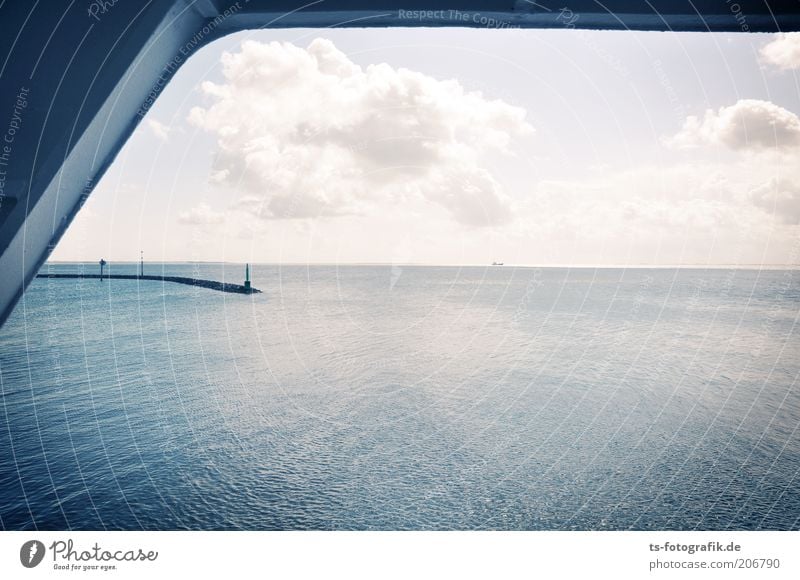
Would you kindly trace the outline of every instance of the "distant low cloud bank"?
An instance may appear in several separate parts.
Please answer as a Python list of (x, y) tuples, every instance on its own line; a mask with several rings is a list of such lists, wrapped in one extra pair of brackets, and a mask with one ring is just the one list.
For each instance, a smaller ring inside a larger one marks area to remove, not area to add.
[(514, 141), (533, 132), (524, 109), (465, 90), (457, 80), (442, 80), (386, 64), (359, 67), (329, 41), (317, 38), (305, 49), (286, 43), (245, 41), (239, 52), (222, 56), (224, 83), (204, 82), (202, 88), (210, 104), (192, 109), (189, 122), (215, 136), (218, 149), (211, 181), (234, 188), (244, 194), (237, 207), (265, 220), (363, 214), (380, 207), (387, 208), (413, 198), (446, 210), (454, 221), (469, 226), (489, 226), (507, 223), (511, 218), (511, 200), (483, 161), (489, 153), (510, 154)]
[(788, 180), (774, 178), (766, 184), (752, 191), (750, 197), (752, 202), (758, 207), (770, 214), (775, 216), (780, 222), (790, 225), (800, 224), (800, 184)]
[(219, 224), (224, 221), (224, 214), (213, 210), (207, 203), (202, 203), (186, 211), (179, 214), (178, 221), (183, 224), (192, 225), (210, 225)]

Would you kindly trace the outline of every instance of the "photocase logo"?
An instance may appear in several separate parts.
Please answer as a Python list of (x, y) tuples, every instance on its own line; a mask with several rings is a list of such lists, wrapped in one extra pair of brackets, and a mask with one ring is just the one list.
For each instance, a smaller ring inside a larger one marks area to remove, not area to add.
[(23, 544), (20, 550), (20, 560), (23, 566), (27, 568), (34, 568), (42, 561), (45, 555), (45, 547), (43, 543), (37, 540), (30, 540)]

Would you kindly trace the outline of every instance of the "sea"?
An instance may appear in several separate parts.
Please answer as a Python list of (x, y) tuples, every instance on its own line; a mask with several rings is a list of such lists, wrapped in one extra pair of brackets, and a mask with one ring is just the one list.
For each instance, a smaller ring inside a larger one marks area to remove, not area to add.
[[(503, 266), (329, 265), (253, 264), (251, 278), (261, 294), (241, 295), (159, 281), (76, 279), (35, 279), (0, 332), (0, 528), (17, 530), (800, 530), (800, 328), (800, 270), (689, 268), (548, 268)], [(243, 283), (244, 264), (145, 264), (145, 273)], [(42, 272), (97, 274), (98, 264), (47, 263)], [(111, 274), (135, 274), (138, 264), (109, 264)]]

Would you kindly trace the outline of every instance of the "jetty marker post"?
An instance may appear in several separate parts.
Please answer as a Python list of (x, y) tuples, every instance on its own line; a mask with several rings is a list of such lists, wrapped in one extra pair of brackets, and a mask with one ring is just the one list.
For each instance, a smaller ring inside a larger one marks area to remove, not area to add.
[(104, 259), (101, 258), (99, 262), (100, 268), (100, 278), (101, 282), (103, 280), (104, 268), (107, 263)]

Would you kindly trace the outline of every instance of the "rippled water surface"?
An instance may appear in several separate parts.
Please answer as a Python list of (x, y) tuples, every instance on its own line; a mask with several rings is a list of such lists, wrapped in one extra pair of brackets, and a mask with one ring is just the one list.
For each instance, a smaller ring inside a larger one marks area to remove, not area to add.
[[(264, 294), (245, 296), (152, 281), (35, 280), (0, 334), (0, 526), (7, 529), (796, 529), (800, 528), (800, 391), (799, 282), (798, 271), (482, 268), (391, 266), (254, 266), (254, 283)], [(242, 265), (148, 265), (153, 272), (241, 282)], [(77, 272), (80, 265), (46, 265), (53, 272)], [(132, 266), (113, 266), (113, 273), (134, 273)]]

